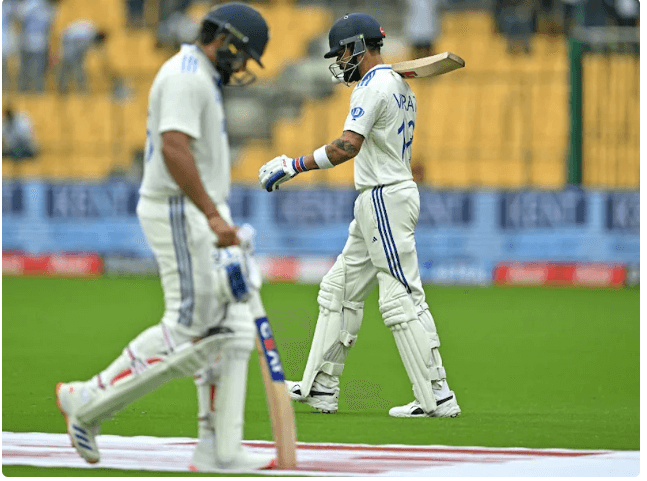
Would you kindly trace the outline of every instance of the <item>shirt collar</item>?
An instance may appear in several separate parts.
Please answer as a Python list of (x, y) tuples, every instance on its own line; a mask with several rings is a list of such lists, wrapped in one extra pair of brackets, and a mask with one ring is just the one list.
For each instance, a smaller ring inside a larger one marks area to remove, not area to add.
[(221, 77), (220, 75), (211, 61), (203, 51), (200, 47), (194, 44), (182, 44), (181, 49), (195, 54), (199, 61), (210, 74), (214, 77), (215, 81), (219, 84), (221, 83)]
[(377, 70), (386, 69), (390, 69), (393, 67), (389, 64), (378, 64), (371, 68), (362, 78), (363, 81), (368, 75)]

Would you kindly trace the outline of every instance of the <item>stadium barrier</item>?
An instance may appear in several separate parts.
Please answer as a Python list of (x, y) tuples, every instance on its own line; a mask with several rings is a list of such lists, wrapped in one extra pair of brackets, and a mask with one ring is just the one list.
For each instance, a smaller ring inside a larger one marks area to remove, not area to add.
[[(423, 189), (420, 193), (420, 214), (416, 234), (421, 276), (425, 283), (489, 285), (500, 262), (608, 263), (629, 266), (632, 272), (627, 275), (629, 283), (639, 282), (640, 242), (640, 196), (638, 191), (598, 191), (575, 189), (555, 191), (436, 191)], [(34, 255), (64, 252), (88, 252), (102, 255), (108, 276), (155, 272), (152, 255), (137, 219), (138, 182), (116, 179), (103, 183), (53, 183), (38, 181), (3, 183), (3, 250)], [(353, 203), (357, 194), (353, 189), (288, 189), (271, 195), (259, 189), (235, 186), (229, 196), (232, 215), (237, 224), (248, 222), (258, 230), (257, 253), (261, 257), (268, 280), (318, 282), (344, 245), (353, 213)], [(293, 205), (300, 205), (300, 215), (294, 215)]]
[(627, 279), (627, 266), (620, 264), (594, 263), (562, 263), (540, 262), (514, 262), (512, 263), (499, 263), (495, 268), (493, 275), (495, 284), (506, 285), (550, 285), (616, 288), (623, 287)]

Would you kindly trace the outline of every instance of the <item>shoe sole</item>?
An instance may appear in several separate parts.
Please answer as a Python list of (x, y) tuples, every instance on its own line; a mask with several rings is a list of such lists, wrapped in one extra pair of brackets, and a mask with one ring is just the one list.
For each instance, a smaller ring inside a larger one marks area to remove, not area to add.
[(100, 458), (94, 459), (95, 458), (90, 459), (84, 456), (79, 450), (76, 445), (73, 437), (71, 433), (71, 428), (68, 416), (62, 407), (60, 402), (59, 393), (60, 389), (64, 384), (63, 382), (59, 382), (56, 386), (56, 403), (59, 410), (65, 419), (67, 432), (69, 438), (72, 446), (83, 459), (87, 462), (91, 464), (95, 464), (99, 462)]
[(448, 418), (454, 418), (458, 417), (461, 413), (460, 409), (456, 412), (452, 412), (448, 414), (444, 414), (439, 416), (434, 416), (433, 414), (429, 417)]
[(462, 412), (458, 406), (457, 407), (442, 415), (424, 414), (409, 414), (405, 413), (397, 414), (393, 414), (389, 413), (389, 416), (397, 418), (423, 418), (427, 417), (440, 418), (455, 418), (459, 416)]
[(438, 416), (426, 415), (428, 414), (420, 415), (396, 414), (389, 414), (390, 417), (399, 418), (454, 418), (458, 417), (461, 413), (459, 412), (457, 413), (448, 415)]
[(265, 470), (273, 469), (277, 468), (277, 458), (273, 458), (267, 465), (258, 469)]
[(326, 414), (333, 414), (337, 412), (337, 408), (332, 409), (327, 406), (322, 406), (323, 403), (311, 397), (312, 398), (307, 398), (300, 402), (305, 403), (314, 408), (319, 412)]
[[(453, 401), (451, 405), (447, 404), (447, 405), (438, 406), (437, 410), (431, 413), (431, 417), (438, 417), (453, 418), (457, 417), (461, 414), (461, 410), (459, 406), (456, 401), (454, 393), (452, 391), (452, 401)], [(437, 412), (443, 413), (437, 416), (433, 414)]]
[(333, 414), (337, 412), (337, 408), (333, 409), (326, 407), (321, 407), (321, 402), (311, 397), (304, 398), (298, 395), (293, 395), (289, 392), (291, 401), (307, 404), (315, 409), (319, 412), (326, 414)]
[[(258, 468), (254, 468), (251, 470), (264, 470), (277, 469), (277, 460), (278, 459), (274, 458), (273, 459), (269, 461), (267, 465)], [(193, 464), (189, 464), (188, 467), (189, 471), (194, 472), (209, 472), (211, 471), (205, 470), (201, 470)]]
[(390, 414), (389, 412), (389, 416), (391, 417), (398, 418), (421, 418), (432, 417), (430, 416), (425, 414), (421, 415), (403, 414)]

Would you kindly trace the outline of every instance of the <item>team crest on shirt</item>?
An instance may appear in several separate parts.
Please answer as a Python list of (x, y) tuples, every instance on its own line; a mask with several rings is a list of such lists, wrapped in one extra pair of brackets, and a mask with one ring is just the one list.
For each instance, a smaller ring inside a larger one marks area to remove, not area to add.
[(360, 107), (354, 107), (351, 111), (352, 120), (355, 120), (363, 115), (364, 115), (365, 111)]

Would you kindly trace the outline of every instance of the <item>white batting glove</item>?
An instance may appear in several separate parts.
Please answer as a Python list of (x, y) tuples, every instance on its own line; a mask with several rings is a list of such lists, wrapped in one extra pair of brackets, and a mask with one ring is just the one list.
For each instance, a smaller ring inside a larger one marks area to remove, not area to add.
[(294, 164), (295, 160), (285, 155), (282, 155), (271, 160), (262, 166), (259, 170), (259, 182), (261, 186), (269, 192), (271, 192), (278, 189), (280, 184), (296, 176), (298, 172)]
[(254, 239), (256, 234), (255, 230), (250, 224), (246, 223), (237, 229), (237, 236), (239, 240), (241, 249), (247, 254), (254, 254)]

